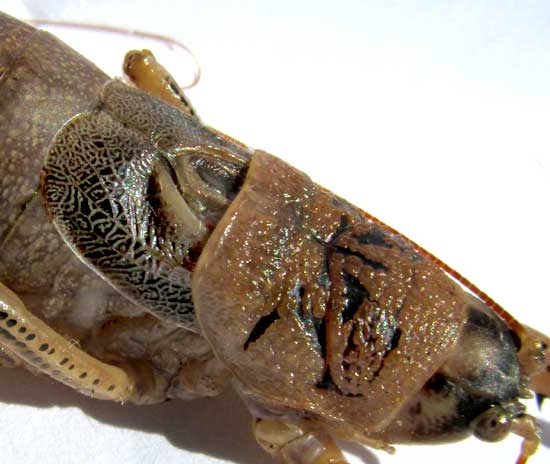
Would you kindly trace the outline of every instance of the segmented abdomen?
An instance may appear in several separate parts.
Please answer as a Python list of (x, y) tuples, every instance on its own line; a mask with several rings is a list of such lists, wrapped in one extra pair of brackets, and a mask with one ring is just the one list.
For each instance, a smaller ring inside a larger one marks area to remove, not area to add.
[(37, 190), (44, 157), (52, 138), (68, 119), (96, 103), (102, 84), (109, 78), (95, 66), (50, 34), (35, 29), (0, 12), (0, 230), (0, 247), (12, 225), (19, 217)]

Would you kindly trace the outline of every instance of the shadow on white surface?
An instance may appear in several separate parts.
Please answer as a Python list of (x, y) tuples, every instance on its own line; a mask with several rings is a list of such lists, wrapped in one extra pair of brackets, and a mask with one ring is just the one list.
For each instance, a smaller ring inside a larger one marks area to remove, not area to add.
[[(33, 408), (78, 408), (97, 421), (127, 430), (134, 430), (165, 437), (175, 447), (193, 453), (198, 453), (226, 461), (241, 464), (271, 464), (277, 462), (260, 449), (253, 438), (251, 427), (251, 417), (235, 392), (230, 388), (220, 396), (189, 401), (176, 400), (157, 405), (149, 406), (123, 405), (91, 399), (45, 377), (36, 377), (29, 373), (20, 369), (0, 368), (0, 404), (29, 406)], [(368, 464), (380, 464), (379, 458), (366, 447), (355, 443), (340, 443), (345, 452)]]
[(114, 403), (90, 399), (46, 378), (39, 378), (19, 369), (1, 368), (0, 373), (0, 404), (17, 404), (40, 408), (59, 407), (63, 408), (76, 407), (95, 420), (124, 429), (138, 430), (151, 434), (163, 435), (174, 447), (240, 464), (274, 463), (272, 459), (258, 447), (252, 436), (250, 416), (236, 394), (230, 390), (215, 398), (208, 398), (191, 401), (170, 401), (163, 404), (151, 406), (119, 405)]
[(358, 458), (360, 463), (371, 464), (381, 464), (380, 459), (370, 450), (366, 447), (358, 443), (348, 442), (339, 442), (340, 447), (348, 456), (352, 455)]
[[(250, 416), (236, 394), (230, 389), (218, 397), (201, 399), (187, 402), (177, 400), (154, 406), (122, 405), (90, 399), (46, 378), (38, 378), (22, 370), (2, 368), (0, 372), (0, 404), (8, 405), (12, 404), (29, 406), (35, 408), (79, 408), (88, 416), (102, 423), (126, 430), (133, 430), (164, 437), (172, 446), (185, 451), (209, 456), (220, 460), (242, 464), (274, 464), (275, 460), (271, 458), (258, 447), (253, 438), (250, 426)], [(358, 444), (350, 443), (340, 443), (345, 451), (357, 458), (352, 462), (362, 462), (368, 464), (380, 464), (380, 460), (371, 450)], [(538, 419), (542, 432), (542, 446), (550, 449), (550, 422)]]
[(540, 419), (538, 419), (538, 422), (541, 428), (542, 432), (541, 439), (542, 443), (542, 447), (543, 446), (550, 449), (550, 422)]

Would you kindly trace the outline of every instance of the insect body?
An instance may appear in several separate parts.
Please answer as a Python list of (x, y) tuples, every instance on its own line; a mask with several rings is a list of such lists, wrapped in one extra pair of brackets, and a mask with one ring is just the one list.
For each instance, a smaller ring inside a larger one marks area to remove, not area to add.
[(1, 16), (0, 93), (0, 129), (5, 136), (0, 159), (2, 214), (0, 218), (0, 329), (5, 363), (22, 364), (30, 370), (42, 372), (92, 397), (142, 403), (217, 394), (231, 378), (255, 417), (255, 437), (265, 449), (289, 463), (318, 464), (346, 462), (330, 435), (391, 451), (391, 443), (459, 440), (471, 434), (494, 442), (513, 432), (525, 438), (518, 464), (534, 453), (539, 441), (538, 426), (519, 401), (532, 390), (541, 395), (550, 395), (548, 338), (520, 324), (481, 292), (467, 293), (445, 266), (413, 243), (354, 206), (315, 184), (306, 176), (272, 155), (251, 149), (202, 124), (177, 86), (145, 52), (128, 55), (125, 69), (138, 88), (113, 81), (58, 40), (6, 16)]

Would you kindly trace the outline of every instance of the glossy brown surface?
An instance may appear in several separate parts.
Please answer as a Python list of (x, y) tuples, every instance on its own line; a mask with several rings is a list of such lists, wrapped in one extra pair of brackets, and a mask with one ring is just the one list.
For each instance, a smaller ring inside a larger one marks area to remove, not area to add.
[(405, 242), (366, 219), (359, 210), (312, 183), (309, 178), (276, 158), (256, 151), (243, 188), (214, 232), (201, 257), (194, 275), (193, 294), (198, 317), (205, 335), (220, 358), (226, 363), (245, 386), (268, 401), (306, 411), (353, 426), (359, 434), (375, 431), (389, 422), (404, 402), (424, 385), (449, 355), (465, 317), (465, 303), (462, 290), (435, 265), (418, 254)]
[[(247, 148), (144, 93), (113, 81), (104, 86), (105, 76), (63, 44), (16, 21), (1, 16), (0, 87), (3, 103), (0, 128), (7, 136), (0, 158), (0, 168), (6, 173), (0, 196), (1, 216), (0, 278), (45, 325), (36, 323), (41, 336), (53, 330), (61, 335), (51, 339), (63, 347), (70, 337), (100, 361), (124, 364), (139, 379), (140, 402), (153, 402), (176, 396), (187, 398), (218, 393), (229, 377), (225, 367), (232, 371), (254, 414), (272, 419), (276, 432), (301, 420), (317, 445), (298, 446), (292, 461), (306, 464), (311, 450), (327, 449), (327, 424), (341, 436), (377, 447), (396, 441), (436, 441), (469, 433), (478, 415), (503, 402), (513, 432), (526, 437), (521, 463), (539, 445), (534, 419), (524, 420), (517, 385), (526, 385), (533, 374), (536, 391), (547, 392), (548, 374), (544, 374), (547, 338), (521, 337), (522, 327), (503, 312), (502, 329), (483, 339), (477, 329), (492, 325), (468, 320), (468, 299), (442, 263), (275, 157), (257, 151), (251, 162)], [(479, 384), (487, 366), (509, 374), (511, 389), (499, 379)], [(26, 314), (17, 300), (8, 316), (19, 325)], [(263, 436), (267, 449), (285, 436), (271, 431)], [(521, 376), (517, 362), (518, 340), (533, 342), (522, 353)], [(195, 331), (194, 308), (206, 337), (183, 330), (182, 325)], [(4, 334), (16, 333), (11, 319), (6, 319)], [(494, 342), (507, 333), (506, 350)], [(43, 166), (43, 192), (37, 190), (38, 177)], [(192, 272), (194, 282), (193, 301), (188, 290)], [(41, 192), (45, 193), (49, 216), (45, 212)]]

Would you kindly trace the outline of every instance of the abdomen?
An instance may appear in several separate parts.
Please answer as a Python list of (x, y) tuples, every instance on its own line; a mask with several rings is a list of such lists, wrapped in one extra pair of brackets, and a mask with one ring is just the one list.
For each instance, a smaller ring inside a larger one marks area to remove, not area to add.
[(3, 248), (7, 236), (37, 191), (44, 157), (51, 140), (67, 119), (95, 104), (101, 87), (108, 77), (95, 66), (50, 34), (36, 29), (0, 12), (0, 248)]

